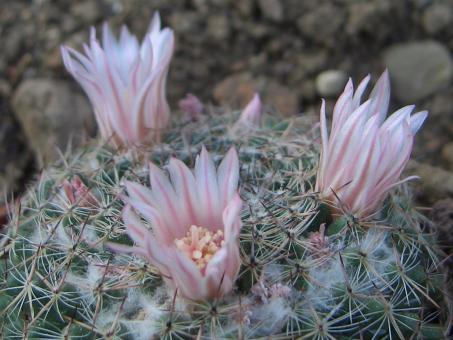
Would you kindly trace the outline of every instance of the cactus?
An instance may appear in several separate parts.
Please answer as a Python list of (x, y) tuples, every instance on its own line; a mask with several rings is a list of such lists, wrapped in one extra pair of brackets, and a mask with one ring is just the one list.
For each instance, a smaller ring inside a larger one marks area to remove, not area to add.
[[(319, 154), (319, 138), (311, 120), (305, 116), (290, 120), (267, 116), (262, 127), (242, 132), (233, 128), (237, 115), (228, 113), (200, 116), (201, 121), (180, 125), (175, 122), (160, 144), (151, 147), (126, 151), (93, 142), (81, 149), (70, 152), (58, 164), (44, 171), (12, 210), (7, 235), (1, 240), (0, 293), (0, 333), (4, 339), (152, 339), (255, 339), (267, 337), (274, 339), (304, 338), (311, 339), (371, 339), (400, 338), (439, 339), (445, 336), (443, 278), (440, 268), (441, 254), (435, 246), (430, 222), (413, 207), (407, 183), (399, 185), (386, 200), (379, 216), (373, 219), (361, 220), (346, 214), (333, 219), (328, 206), (321, 202), (314, 191)], [(108, 246), (109, 242), (130, 245), (121, 217), (125, 179), (146, 183), (146, 158), (163, 168), (171, 155), (191, 165), (204, 144), (216, 161), (222, 158), (232, 144), (236, 146), (240, 162), (240, 194), (245, 204), (242, 214), (243, 225), (240, 236), (241, 269), (233, 292), (217, 299), (197, 302), (182, 298), (166, 287), (158, 271), (139, 256), (113, 253)], [(78, 177), (89, 190), (71, 196), (63, 186)]]

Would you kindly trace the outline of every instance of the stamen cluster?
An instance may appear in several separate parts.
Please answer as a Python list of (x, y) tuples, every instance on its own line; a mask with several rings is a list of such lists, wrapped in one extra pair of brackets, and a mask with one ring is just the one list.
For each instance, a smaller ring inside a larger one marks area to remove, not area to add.
[(187, 236), (180, 239), (176, 239), (175, 242), (176, 247), (187, 255), (190, 259), (196, 263), (197, 267), (201, 270), (205, 268), (209, 261), (213, 256), (224, 244), (224, 233), (220, 230), (213, 232), (204, 227), (200, 227), (195, 225), (191, 225), (190, 229), (187, 233)]

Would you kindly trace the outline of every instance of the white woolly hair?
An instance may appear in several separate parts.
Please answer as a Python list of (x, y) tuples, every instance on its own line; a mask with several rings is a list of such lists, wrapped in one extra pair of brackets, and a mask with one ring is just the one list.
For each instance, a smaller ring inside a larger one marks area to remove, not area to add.
[(387, 241), (387, 234), (375, 228), (369, 230), (360, 245), (360, 249), (363, 253), (367, 255), (367, 258), (374, 268), (376, 273), (385, 273), (386, 269), (395, 261), (393, 250)]
[[(349, 279), (349, 283), (354, 290), (362, 290), (372, 289), (372, 282), (376, 285), (385, 284), (383, 278), (379, 276), (395, 261), (391, 247), (386, 240), (386, 233), (376, 229), (370, 229), (362, 239), (358, 242), (351, 242), (347, 247), (343, 247), (343, 241), (336, 244), (334, 248), (339, 249), (343, 248), (341, 252), (345, 254), (343, 258), (345, 265), (341, 264), (340, 257), (336, 255), (327, 262), (317, 267), (311, 267), (309, 274), (312, 279), (313, 283), (307, 290), (306, 297), (313, 305), (323, 309), (331, 309), (334, 302), (332, 298), (335, 290), (345, 282), (345, 273)], [(359, 251), (364, 254), (367, 266), (367, 274), (370, 280), (364, 280), (349, 272), (347, 264), (347, 253), (351, 250), (355, 253)]]
[(102, 278), (104, 269), (94, 264), (88, 264), (85, 276), (77, 275), (69, 271), (66, 277), (66, 282), (74, 286), (79, 291), (82, 298), (90, 305), (96, 303), (96, 298), (94, 294), (95, 289), (99, 282)]
[(284, 269), (280, 264), (276, 263), (271, 263), (264, 266), (264, 267), (262, 271), (262, 275), (264, 279), (270, 283), (275, 283), (280, 282)]
[(256, 305), (250, 309), (249, 315), (250, 323), (247, 327), (247, 333), (254, 337), (258, 337), (271, 335), (279, 332), (287, 321), (290, 316), (292, 311), (286, 299), (282, 298), (274, 298), (268, 303)]
[(164, 313), (162, 309), (162, 305), (158, 303), (158, 301), (155, 296), (152, 297), (144, 293), (138, 289), (130, 289), (129, 291), (123, 307), (125, 313), (140, 313), (140, 318), (135, 317), (132, 319), (126, 319), (122, 318), (120, 321), (128, 330), (131, 337), (135, 340), (147, 340), (155, 337), (157, 332), (158, 332), (157, 323), (159, 319)]
[(309, 277), (311, 277), (313, 282), (309, 286), (305, 295), (308, 300), (315, 306), (322, 309), (329, 309), (331, 308), (333, 288), (339, 284), (344, 282), (344, 277), (342, 274), (342, 265), (338, 256), (336, 256), (325, 262), (320, 266), (311, 266), (309, 272)]

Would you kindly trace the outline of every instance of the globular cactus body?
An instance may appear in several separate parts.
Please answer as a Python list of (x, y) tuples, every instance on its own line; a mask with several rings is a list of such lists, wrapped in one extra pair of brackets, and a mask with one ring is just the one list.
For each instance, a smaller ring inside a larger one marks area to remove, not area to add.
[[(312, 122), (303, 117), (289, 121), (267, 118), (262, 127), (244, 132), (234, 128), (233, 115), (200, 116), (202, 121), (169, 130), (162, 143), (146, 150), (123, 152), (92, 144), (44, 172), (12, 212), (7, 236), (2, 239), (0, 277), (0, 332), (5, 339), (152, 339), (256, 339), (266, 337), (277, 339), (303, 338), (310, 339), (369, 339), (400, 338), (439, 339), (444, 336), (443, 294), (438, 252), (427, 220), (412, 207), (410, 195), (404, 185), (395, 189), (385, 202), (381, 212), (373, 219), (362, 221), (346, 214), (334, 220), (330, 217), (329, 208), (319, 201), (314, 191), (319, 153)], [(157, 270), (140, 256), (113, 253), (107, 243), (130, 245), (121, 217), (125, 180), (147, 183), (144, 156), (163, 168), (171, 155), (191, 165), (204, 144), (217, 163), (232, 145), (236, 146), (240, 162), (240, 195), (244, 202), (240, 247), (242, 266), (233, 292), (220, 298), (202, 302), (185, 299), (167, 288)], [(89, 188), (69, 196), (64, 188), (76, 175)]]

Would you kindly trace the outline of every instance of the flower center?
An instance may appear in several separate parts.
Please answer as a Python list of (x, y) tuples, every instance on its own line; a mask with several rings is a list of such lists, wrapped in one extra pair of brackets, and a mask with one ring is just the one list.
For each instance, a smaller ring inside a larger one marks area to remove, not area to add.
[(224, 243), (224, 236), (222, 231), (218, 230), (214, 233), (205, 228), (194, 225), (192, 225), (184, 238), (174, 240), (177, 248), (185, 253), (191, 260), (195, 262), (198, 268), (202, 270), (206, 267), (209, 261), (217, 251), (221, 248)]

